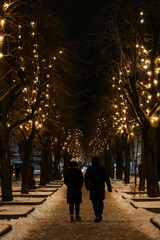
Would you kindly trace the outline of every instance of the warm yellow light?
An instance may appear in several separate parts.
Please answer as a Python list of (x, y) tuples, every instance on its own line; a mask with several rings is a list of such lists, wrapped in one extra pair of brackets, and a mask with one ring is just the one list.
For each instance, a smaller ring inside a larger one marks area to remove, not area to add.
[(144, 65), (143, 68), (146, 69), (149, 67), (146, 65)]
[(154, 79), (153, 83), (155, 84), (153, 85), (157, 85), (158, 84), (158, 80)]
[(2, 27), (5, 23), (5, 20), (3, 18), (1, 21), (1, 25)]
[(3, 56), (2, 52), (1, 54), (0, 52), (0, 58), (4, 57)]
[(144, 23), (144, 19), (142, 19), (141, 18), (140, 23)]
[(30, 23), (33, 28), (35, 26), (35, 22), (31, 21), (33, 22)]

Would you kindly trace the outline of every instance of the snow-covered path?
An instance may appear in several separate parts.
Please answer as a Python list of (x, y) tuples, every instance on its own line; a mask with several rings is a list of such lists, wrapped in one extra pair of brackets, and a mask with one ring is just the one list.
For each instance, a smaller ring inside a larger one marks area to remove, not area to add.
[(10, 240), (64, 240), (68, 239), (79, 240), (97, 240), (101, 239), (106, 240), (146, 240), (150, 240), (150, 238), (136, 228), (134, 226), (134, 217), (129, 216), (126, 211), (119, 207), (115, 199), (114, 193), (107, 193), (106, 198), (104, 202), (104, 208), (103, 221), (99, 223), (93, 223), (94, 217), (92, 205), (89, 199), (89, 193), (83, 187), (83, 202), (81, 205), (81, 209), (80, 214), (82, 218), (81, 222), (70, 223), (69, 219), (69, 215), (68, 206), (66, 203), (66, 186), (63, 186), (52, 196), (44, 203), (40, 206), (37, 207), (35, 211), (26, 218), (11, 221), (13, 229), (7, 236), (1, 239)]

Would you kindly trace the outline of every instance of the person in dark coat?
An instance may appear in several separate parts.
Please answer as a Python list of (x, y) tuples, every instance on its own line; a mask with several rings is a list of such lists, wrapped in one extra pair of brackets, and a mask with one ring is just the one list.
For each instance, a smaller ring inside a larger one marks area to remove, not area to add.
[(69, 167), (66, 172), (64, 178), (64, 182), (67, 186), (67, 202), (69, 205), (70, 217), (70, 221), (73, 222), (75, 221), (74, 216), (74, 207), (75, 209), (76, 217), (76, 221), (80, 221), (81, 219), (80, 214), (79, 216), (80, 208), (80, 203), (82, 203), (82, 193), (81, 189), (83, 184), (83, 176), (81, 171), (76, 161), (72, 160), (70, 163)]
[(105, 197), (105, 182), (106, 182), (108, 189), (109, 192), (113, 191), (112, 190), (110, 181), (106, 171), (105, 168), (99, 165), (99, 158), (96, 156), (95, 155), (92, 159), (92, 166), (88, 167), (88, 168), (85, 175), (85, 185), (86, 189), (90, 191), (90, 200), (92, 201), (94, 213), (96, 217), (94, 221), (95, 222), (99, 222), (102, 220), (103, 206), (103, 201)]

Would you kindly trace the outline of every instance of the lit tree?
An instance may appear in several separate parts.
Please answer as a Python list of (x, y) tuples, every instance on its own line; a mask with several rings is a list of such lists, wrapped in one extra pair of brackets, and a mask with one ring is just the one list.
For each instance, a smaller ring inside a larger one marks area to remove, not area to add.
[[(143, 3), (130, 1), (131, 2), (123, 3), (118, 1), (119, 7), (118, 4), (114, 10), (113, 23), (113, 33), (117, 51), (117, 61), (115, 61), (117, 66), (117, 71), (113, 77), (115, 78), (115, 84), (124, 97), (130, 106), (135, 116), (136, 120), (142, 128), (142, 135), (144, 143), (144, 152), (146, 167), (148, 196), (159, 196), (157, 161), (157, 136), (159, 132), (159, 80), (159, 47), (158, 49), (159, 41), (159, 17), (156, 13), (160, 6), (158, 2), (156, 3), (152, 1), (143, 5)], [(145, 29), (144, 23), (145, 23), (144, 17), (145, 15), (147, 24)], [(139, 8), (139, 18), (137, 18), (138, 10)], [(143, 7), (145, 8), (145, 12), (142, 11)]]

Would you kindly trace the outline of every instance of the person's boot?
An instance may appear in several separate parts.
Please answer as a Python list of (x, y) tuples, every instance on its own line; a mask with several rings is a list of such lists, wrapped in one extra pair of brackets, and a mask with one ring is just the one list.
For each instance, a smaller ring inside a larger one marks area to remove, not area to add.
[(99, 223), (101, 221), (99, 217), (96, 217), (94, 220), (95, 223)]
[(71, 223), (75, 221), (74, 218), (74, 216), (72, 214), (70, 217), (70, 221)]
[(76, 221), (81, 221), (81, 217), (78, 215), (76, 215)]

